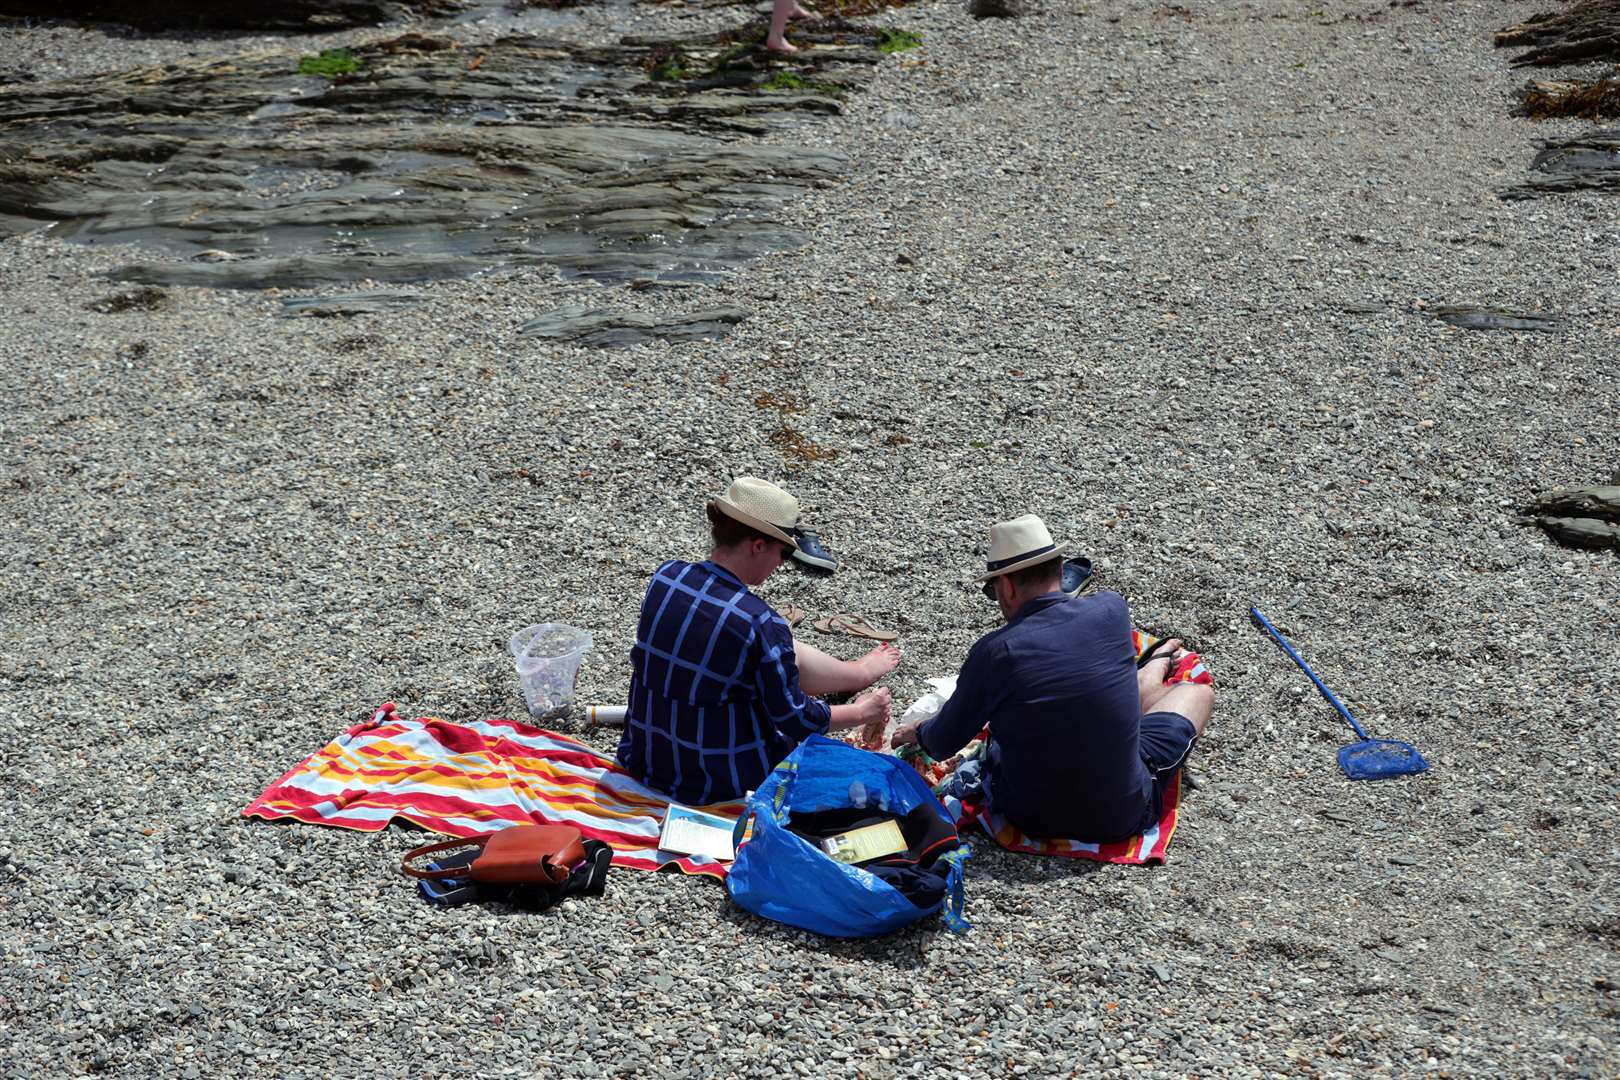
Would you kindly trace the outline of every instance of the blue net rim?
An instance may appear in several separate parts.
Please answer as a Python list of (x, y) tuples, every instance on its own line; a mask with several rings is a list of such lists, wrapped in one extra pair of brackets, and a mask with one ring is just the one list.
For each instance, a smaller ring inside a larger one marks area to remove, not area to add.
[(1341, 747), (1337, 756), (1341, 768), (1351, 779), (1371, 779), (1416, 774), (1427, 770), (1429, 765), (1420, 752), (1411, 744), (1397, 740), (1370, 739)]

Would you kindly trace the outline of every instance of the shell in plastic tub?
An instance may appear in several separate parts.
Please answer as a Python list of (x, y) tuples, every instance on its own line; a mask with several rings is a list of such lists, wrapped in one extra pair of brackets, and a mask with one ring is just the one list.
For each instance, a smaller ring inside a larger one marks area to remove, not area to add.
[(527, 627), (511, 636), (509, 647), (519, 679), (522, 695), (531, 715), (544, 715), (573, 702), (582, 658), (592, 645), (592, 636), (585, 630), (563, 623), (546, 623)]

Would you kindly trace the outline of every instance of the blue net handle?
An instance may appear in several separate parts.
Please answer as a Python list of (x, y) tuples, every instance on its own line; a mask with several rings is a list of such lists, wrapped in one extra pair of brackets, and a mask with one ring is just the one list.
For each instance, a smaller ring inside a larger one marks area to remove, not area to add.
[(1362, 740), (1369, 740), (1370, 736), (1366, 733), (1347, 709), (1257, 608), (1251, 605), (1250, 613), (1261, 627), (1267, 631), (1311, 680), (1321, 693), (1343, 717)]
[(965, 872), (965, 863), (972, 855), (971, 847), (964, 844), (939, 858), (938, 863), (949, 867), (946, 886), (947, 892), (947, 901), (942, 911), (942, 917), (949, 931), (959, 934), (967, 932), (971, 927), (963, 915), (965, 901), (963, 884)]

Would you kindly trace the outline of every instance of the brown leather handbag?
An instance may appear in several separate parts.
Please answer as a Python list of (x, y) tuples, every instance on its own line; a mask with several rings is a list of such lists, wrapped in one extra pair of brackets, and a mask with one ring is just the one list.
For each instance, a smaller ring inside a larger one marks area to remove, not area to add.
[[(494, 884), (561, 884), (568, 881), (572, 868), (585, 859), (582, 834), (572, 826), (524, 824), (476, 836), (440, 842), (419, 847), (406, 854), (401, 865), (402, 873), (418, 878), (439, 879), (470, 876), (475, 881)], [(481, 851), (470, 866), (431, 870), (419, 869), (411, 865), (416, 859), (433, 853), (476, 845)]]

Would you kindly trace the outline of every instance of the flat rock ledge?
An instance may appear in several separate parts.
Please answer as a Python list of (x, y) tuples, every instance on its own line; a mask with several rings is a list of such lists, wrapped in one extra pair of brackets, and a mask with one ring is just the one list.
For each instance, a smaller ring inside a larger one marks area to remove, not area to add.
[(1552, 66), (1620, 60), (1620, 0), (1583, 0), (1562, 11), (1537, 14), (1524, 22), (1498, 32), (1495, 36), (1496, 47), (1529, 47), (1510, 61), (1515, 66)]
[(427, 298), (424, 294), (393, 290), (375, 290), (371, 291), (312, 297), (284, 298), (282, 315), (290, 317), (349, 317), (366, 314), (384, 314), (416, 307), (425, 302)]
[(1607, 128), (1557, 140), (1545, 140), (1530, 166), (1538, 174), (1523, 182), (1503, 189), (1499, 197), (1511, 202), (1545, 195), (1585, 191), (1620, 193), (1620, 128)]
[(297, 53), (270, 51), (52, 83), (0, 87), (0, 237), (48, 226), (58, 238), (87, 243), (144, 243), (169, 257), (127, 265), (112, 276), (127, 281), (244, 289), (426, 280), (534, 263), (602, 281), (710, 280), (762, 254), (792, 249), (806, 240), (770, 215), (810, 186), (835, 183), (846, 163), (835, 153), (751, 142), (741, 137), (841, 109), (840, 100), (885, 56), (859, 32), (828, 33), (804, 61), (779, 62), (748, 41), (748, 29), (697, 40), (588, 48), (520, 35), (467, 47), (446, 36), (411, 33), (353, 49), (360, 70), (331, 79), (300, 74)]
[(655, 339), (674, 341), (719, 338), (751, 314), (747, 309), (734, 306), (719, 306), (677, 315), (652, 315), (576, 305), (569, 305), (546, 313), (524, 324), (520, 330), (521, 336), (550, 340), (571, 341), (594, 347), (620, 347)]
[(1498, 307), (1464, 304), (1435, 307), (1429, 313), (1434, 317), (1450, 325), (1464, 329), (1555, 332), (1562, 328), (1562, 321), (1560, 317), (1543, 313), (1518, 312)]
[[(77, 19), (118, 23), (148, 30), (253, 30), (317, 32), (376, 25), (381, 23), (456, 16), (481, 7), (497, 6), (490, 0), (236, 0), (227, 4), (216, 0), (7, 0), (4, 6), (6, 15)], [(520, 7), (525, 0), (505, 0)]]

